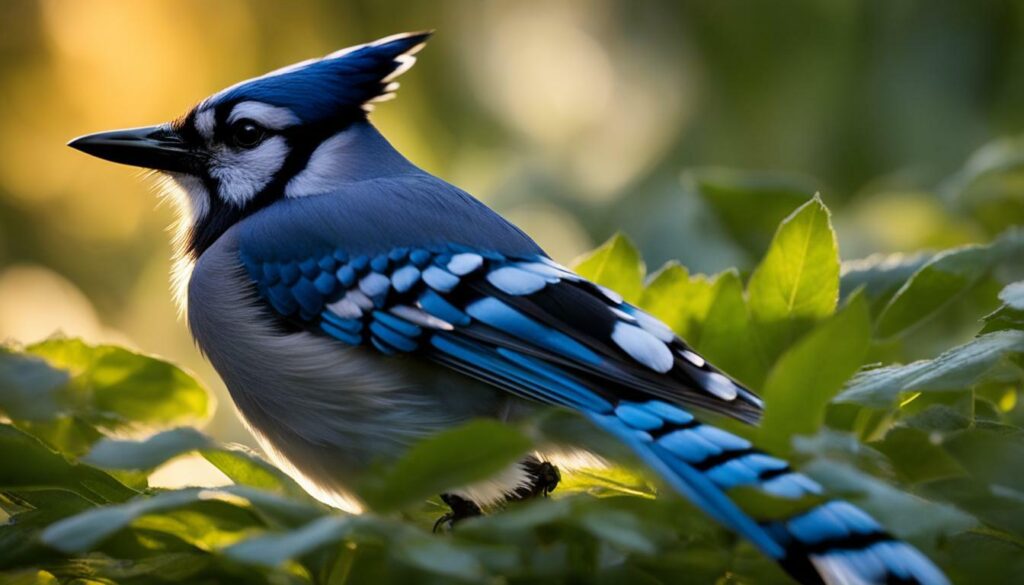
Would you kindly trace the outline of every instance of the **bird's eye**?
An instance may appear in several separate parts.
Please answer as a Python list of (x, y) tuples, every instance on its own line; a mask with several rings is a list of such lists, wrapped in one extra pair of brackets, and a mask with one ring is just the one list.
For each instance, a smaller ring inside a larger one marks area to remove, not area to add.
[(244, 119), (234, 122), (231, 126), (231, 139), (234, 145), (243, 148), (252, 148), (258, 145), (264, 138), (266, 134), (266, 130), (255, 122), (249, 119)]

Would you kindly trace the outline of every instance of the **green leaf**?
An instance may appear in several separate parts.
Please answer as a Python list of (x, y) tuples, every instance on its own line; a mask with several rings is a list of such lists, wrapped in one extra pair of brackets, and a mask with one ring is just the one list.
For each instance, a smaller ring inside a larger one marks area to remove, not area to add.
[(737, 172), (717, 169), (709, 169), (690, 172), (683, 176), (684, 182), (691, 182), (699, 195), (711, 208), (733, 240), (741, 245), (752, 255), (757, 255), (767, 247), (778, 224), (795, 208), (805, 202), (815, 194), (816, 186), (805, 177), (776, 173)]
[(107, 469), (130, 470), (151, 470), (179, 455), (210, 446), (212, 441), (194, 428), (188, 426), (161, 432), (141, 441), (121, 440), (105, 438), (96, 443), (91, 451), (81, 460), (85, 463)]
[(738, 273), (732, 269), (719, 275), (715, 281), (710, 305), (699, 341), (693, 345), (709, 361), (738, 380), (747, 384), (759, 386), (765, 375), (767, 366), (755, 338), (754, 330)]
[(223, 551), (225, 555), (239, 562), (268, 567), (280, 566), (290, 559), (299, 558), (319, 549), (341, 541), (349, 535), (356, 523), (353, 517), (331, 515), (316, 519), (297, 529), (284, 533), (260, 535), (241, 541), (230, 546)]
[(223, 445), (218, 448), (205, 448), (200, 451), (201, 455), (236, 484), (285, 495), (301, 501), (308, 501), (310, 497), (291, 477), (243, 445)]
[(805, 458), (820, 458), (850, 463), (859, 468), (871, 470), (876, 473), (887, 473), (889, 469), (887, 460), (883, 454), (859, 441), (855, 435), (830, 429), (826, 427), (814, 435), (804, 435), (792, 437), (793, 452)]
[(397, 509), (426, 499), (454, 488), (487, 478), (515, 462), (530, 448), (531, 443), (520, 431), (507, 425), (492, 420), (477, 420), (427, 438), (410, 448), (405, 455), (389, 469), (366, 480), (359, 493), (373, 509), (381, 511)]
[(135, 499), (126, 503), (95, 508), (56, 523), (47, 528), (42, 535), (42, 540), (47, 545), (67, 553), (86, 552), (128, 525), (137, 518), (144, 515), (178, 508), (199, 501), (200, 489), (186, 489), (158, 494), (152, 497)]
[(950, 349), (933, 360), (922, 360), (905, 365), (889, 366), (863, 371), (851, 380), (835, 400), (840, 403), (850, 403), (879, 408), (887, 407), (894, 403), (902, 392), (917, 391), (953, 391), (968, 388), (984, 379), (987, 373), (1004, 357), (1024, 352), (1024, 331), (1006, 330), (985, 334), (963, 345)]
[(46, 571), (34, 569), (26, 569), (13, 572), (4, 572), (0, 573), (0, 581), (7, 585), (60, 585), (60, 581), (51, 573)]
[(242, 445), (219, 445), (192, 427), (182, 427), (162, 432), (140, 441), (120, 440), (105, 438), (98, 442), (81, 461), (109, 470), (136, 470), (148, 472), (177, 456), (196, 451), (235, 483), (285, 495), (302, 500), (309, 500), (308, 494), (283, 472)]
[(828, 403), (860, 365), (869, 345), (870, 335), (870, 320), (866, 300), (856, 294), (842, 310), (820, 324), (783, 354), (769, 374), (763, 392), (766, 406), (759, 437), (768, 448), (782, 454), (789, 452), (790, 437), (796, 434), (812, 434), (822, 427)]
[(940, 446), (941, 434), (933, 432), (925, 432), (917, 428), (900, 427), (890, 430), (882, 441), (875, 442), (871, 445), (886, 455), (893, 464), (898, 476), (903, 480), (910, 483), (918, 483), (962, 476), (966, 473), (964, 468)]
[(832, 314), (837, 303), (839, 284), (839, 264), (838, 249), (828, 210), (819, 197), (816, 196), (795, 211), (780, 224), (767, 254), (752, 275), (748, 285), (749, 305), (762, 347), (771, 363), (816, 321)]
[(996, 331), (1011, 330), (1024, 330), (1024, 310), (1013, 309), (1008, 305), (1003, 305), (1000, 308), (983, 318), (985, 324), (980, 333), (984, 334)]
[(13, 515), (0, 528), (0, 567), (24, 566), (38, 559), (43, 552), (39, 539), (40, 533), (50, 524), (88, 509), (95, 504), (67, 490), (34, 490), (30, 492), (5, 492), (0, 495), (0, 504)]
[(937, 431), (943, 434), (968, 428), (972, 421), (958, 410), (942, 404), (932, 404), (922, 411), (909, 416), (904, 416), (900, 422), (908, 427), (930, 432)]
[(969, 529), (977, 525), (977, 521), (972, 517), (950, 506), (925, 500), (897, 489), (846, 464), (819, 459), (805, 466), (801, 471), (822, 484), (829, 496), (847, 498), (865, 509), (869, 514), (884, 521), (886, 528), (898, 537), (931, 544), (946, 536)]
[(629, 495), (651, 498), (655, 497), (655, 491), (645, 476), (631, 470), (620, 467), (610, 467), (588, 468), (584, 467), (561, 471), (562, 477), (557, 489), (560, 495), (583, 493), (597, 497), (603, 497)]
[(565, 520), (571, 516), (574, 499), (571, 495), (567, 498), (535, 500), (516, 506), (507, 513), (487, 515), (469, 519), (458, 525), (458, 534), (473, 536), (483, 539), (496, 536), (507, 541), (520, 536), (524, 533)]
[(933, 258), (933, 254), (921, 252), (910, 254), (897, 253), (893, 254), (875, 254), (866, 258), (841, 262), (840, 298), (845, 299), (857, 289), (862, 288), (875, 313), (876, 308), (880, 311), (898, 289), (916, 272)]
[(1001, 432), (980, 428), (973, 428), (953, 435), (943, 443), (943, 447), (964, 467), (975, 477), (990, 484), (1010, 488), (1019, 492), (1024, 498), (1024, 477), (1020, 472), (1020, 466), (1024, 459), (1024, 436), (1017, 430), (1010, 432)]
[(574, 262), (573, 269), (580, 275), (598, 284), (611, 289), (622, 295), (624, 299), (630, 302), (637, 302), (642, 292), (645, 267), (635, 246), (623, 234), (615, 234), (612, 238), (593, 251)]
[(215, 491), (227, 494), (232, 497), (244, 499), (251, 508), (270, 526), (293, 528), (303, 525), (320, 516), (330, 509), (320, 503), (312, 504), (309, 498), (302, 500), (287, 497), (242, 485), (219, 487)]
[(1020, 539), (1024, 536), (1024, 493), (998, 485), (992, 486), (972, 478), (960, 477), (931, 482), (923, 486), (925, 495), (934, 500), (942, 500), (953, 504), (983, 521), (991, 527), (1011, 533)]
[(9, 425), (0, 424), (0, 490), (40, 490), (53, 489), (70, 491), (93, 503), (121, 502), (134, 496), (138, 493), (127, 487), (106, 473), (89, 466), (70, 462), (60, 454), (53, 451), (37, 439)]
[(992, 267), (993, 255), (988, 246), (970, 245), (939, 253), (912, 275), (894, 295), (879, 315), (876, 331), (879, 337), (888, 338), (905, 332), (937, 312), (976, 284)]
[(622, 510), (604, 509), (590, 509), (581, 514), (577, 520), (582, 527), (598, 538), (627, 551), (643, 554), (652, 555), (657, 552), (657, 546), (648, 536), (644, 527), (637, 517)]
[(6, 348), (0, 347), (0, 411), (15, 420), (48, 420), (57, 416), (61, 409), (59, 393), (69, 380), (69, 376), (66, 372), (53, 368), (40, 358), (17, 353)]
[(699, 342), (713, 296), (714, 280), (702, 274), (690, 275), (687, 269), (675, 262), (668, 262), (651, 277), (640, 298), (639, 306), (668, 325), (682, 338), (692, 345)]
[(979, 530), (956, 535), (946, 544), (948, 563), (945, 568), (953, 575), (956, 582), (983, 585), (1003, 585), (1007, 583), (1019, 583), (1024, 581), (1024, 557), (1021, 553), (1022, 549), (1020, 542), (1014, 542), (993, 531), (983, 532)]
[(1008, 285), (1002, 289), (998, 296), (1008, 307), (1017, 310), (1024, 310), (1024, 281), (1018, 281)]
[[(161, 514), (165, 519), (149, 518), (142, 524), (148, 529), (167, 532), (195, 544), (209, 544), (211, 537), (203, 533), (214, 529), (221, 530), (220, 518), (228, 518), (230, 529), (236, 533), (235, 541), (247, 527), (263, 527), (266, 523), (290, 526), (308, 522), (319, 513), (316, 509), (248, 488), (227, 487), (214, 489), (192, 488), (162, 492), (149, 497), (139, 497), (124, 503), (94, 508), (51, 525), (41, 535), (43, 543), (66, 553), (78, 553), (91, 550), (115, 534), (142, 518)], [(206, 520), (170, 513), (184, 509), (206, 516)], [(206, 530), (195, 530), (196, 522), (206, 522)], [(224, 543), (220, 535), (214, 535), (213, 543)], [(239, 515), (234, 509), (240, 510), (245, 514)]]
[(390, 553), (398, 560), (411, 566), (431, 573), (459, 579), (479, 580), (485, 572), (479, 560), (470, 552), (445, 539), (430, 536), (407, 526), (364, 515), (360, 516), (326, 516), (315, 520), (297, 529), (284, 533), (260, 535), (237, 543), (223, 550), (225, 555), (239, 562), (267, 567), (279, 566), (291, 559), (301, 558), (346, 540), (363, 541), (387, 540)]
[(1024, 281), (1019, 281), (1008, 285), (1000, 291), (999, 298), (1004, 304), (994, 312), (984, 317), (985, 325), (981, 333), (1010, 329), (1019, 329), (1024, 330)]
[(1009, 227), (1024, 224), (1024, 195), (1019, 187), (1024, 176), (1024, 138), (1012, 137), (989, 142), (972, 154), (962, 169), (941, 187), (942, 195), (962, 212), (966, 211), (980, 222), (992, 234)]
[(52, 339), (27, 347), (26, 352), (44, 358), (51, 366), (71, 372), (70, 399), (77, 413), (98, 426), (115, 429), (138, 424), (164, 426), (200, 421), (209, 415), (212, 405), (207, 391), (190, 375), (170, 363), (122, 348), (108, 345), (90, 346), (78, 339)]
[(50, 447), (70, 457), (79, 457), (87, 453), (95, 443), (105, 436), (96, 427), (76, 416), (61, 416), (50, 420), (38, 421), (17, 420), (15, 426), (41, 440)]
[(484, 568), (478, 559), (470, 552), (455, 546), (452, 542), (426, 535), (400, 539), (394, 548), (395, 555), (402, 561), (412, 566), (437, 575), (442, 575), (450, 578), (477, 581), (481, 580), (485, 574)]

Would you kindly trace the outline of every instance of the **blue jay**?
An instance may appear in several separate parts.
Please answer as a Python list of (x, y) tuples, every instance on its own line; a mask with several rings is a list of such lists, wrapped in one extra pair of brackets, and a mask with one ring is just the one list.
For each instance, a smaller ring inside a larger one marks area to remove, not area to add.
[[(371, 462), (392, 459), (419, 438), (475, 417), (516, 420), (542, 404), (573, 409), (622, 442), (669, 485), (717, 521), (745, 537), (802, 583), (948, 583), (942, 572), (915, 548), (891, 536), (872, 517), (845, 501), (829, 499), (785, 520), (757, 521), (729, 499), (732, 487), (751, 486), (778, 497), (822, 496), (819, 484), (742, 438), (697, 420), (691, 409), (756, 423), (763, 408), (760, 398), (705, 361), (667, 327), (611, 290), (590, 282), (550, 259), (526, 234), (462, 190), (419, 169), (395, 150), (367, 120), (374, 103), (394, 96), (396, 77), (411, 67), (429, 32), (393, 36), (301, 63), (234, 85), (202, 101), (181, 118), (157, 126), (92, 134), (72, 141), (70, 146), (103, 159), (157, 170), (178, 190), (184, 212), (177, 242), (187, 292), (184, 304), (191, 333), (226, 384), (241, 416), (271, 458), (317, 497), (349, 510), (360, 506), (350, 487)], [(548, 493), (558, 481), (558, 469), (545, 459), (530, 457), (490, 480), (444, 494), (451, 522), (511, 499)]]

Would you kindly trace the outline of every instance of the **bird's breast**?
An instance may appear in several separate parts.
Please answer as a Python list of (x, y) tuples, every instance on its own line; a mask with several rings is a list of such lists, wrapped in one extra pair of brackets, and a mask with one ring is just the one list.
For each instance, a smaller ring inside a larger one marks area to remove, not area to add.
[(394, 458), (418, 438), (477, 416), (499, 416), (507, 404), (496, 390), (412, 356), (385, 357), (369, 349), (349, 347), (314, 332), (285, 327), (263, 304), (240, 264), (237, 244), (229, 231), (204, 253), (197, 262), (188, 285), (188, 322), (195, 340), (225, 382), (240, 413), (269, 456), (313, 493), (336, 504), (348, 497), (348, 487), (362, 469), (374, 461)]

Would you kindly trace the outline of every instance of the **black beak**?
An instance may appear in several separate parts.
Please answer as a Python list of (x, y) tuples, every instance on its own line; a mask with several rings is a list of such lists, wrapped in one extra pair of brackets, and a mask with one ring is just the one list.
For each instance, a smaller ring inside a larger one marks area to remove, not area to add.
[(182, 138), (176, 131), (164, 125), (89, 134), (72, 140), (68, 146), (99, 158), (118, 163), (171, 172), (188, 173), (196, 173), (200, 162), (200, 157)]

